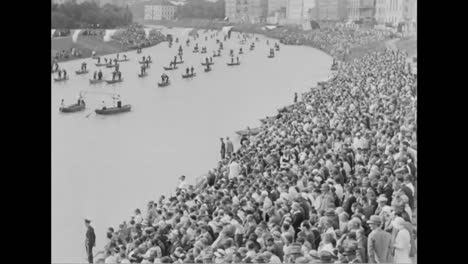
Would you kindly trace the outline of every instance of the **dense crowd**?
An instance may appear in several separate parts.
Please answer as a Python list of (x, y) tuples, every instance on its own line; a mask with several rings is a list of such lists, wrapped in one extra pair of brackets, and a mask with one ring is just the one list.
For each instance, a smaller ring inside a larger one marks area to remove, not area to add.
[(62, 50), (58, 52), (57, 51), (53, 57), (53, 60), (60, 61), (66, 60), (74, 58), (82, 58), (82, 54), (81, 50), (73, 48), (72, 48), (68, 50)]
[(134, 24), (124, 29), (118, 30), (111, 38), (116, 41), (120, 44), (122, 48), (129, 49), (142, 48), (151, 46), (159, 43), (165, 40), (165, 36), (158, 31), (154, 29), (150, 31), (147, 38), (143, 25)]
[(361, 58), (342, 64), (337, 75), (332, 79), (302, 95), (302, 100), (284, 109), (275, 117), (267, 120), (258, 134), (241, 138), (241, 147), (235, 151), (230, 147), (221, 149), (222, 158), (217, 167), (211, 170), (199, 186), (188, 185), (183, 175), (173, 197), (162, 197), (157, 201), (150, 201), (145, 211), (137, 209), (129, 222), (123, 222), (117, 229), (109, 228), (105, 254), (105, 263), (353, 263), (411, 263), (416, 251), (416, 229), (415, 225), (417, 164), (416, 111), (416, 76), (408, 70), (405, 52), (385, 50), (368, 54)]
[(72, 32), (68, 29), (56, 29), (53, 35), (53, 37), (65, 37), (70, 35), (71, 33)]
[(324, 27), (319, 30), (315, 30), (304, 33), (300, 31), (292, 32), (285, 32), (283, 36), (280, 37), (280, 41), (285, 44), (304, 45), (310, 45), (324, 51), (337, 58), (343, 58), (352, 48), (365, 46), (371, 43), (387, 40), (391, 38), (394, 34), (389, 31), (370, 28), (353, 28), (336, 25), (332, 26)]
[(85, 29), (81, 31), (80, 30), (80, 35), (86, 36), (90, 36), (99, 37), (97, 38), (103, 39), (103, 38), (105, 34), (105, 30), (103, 29)]

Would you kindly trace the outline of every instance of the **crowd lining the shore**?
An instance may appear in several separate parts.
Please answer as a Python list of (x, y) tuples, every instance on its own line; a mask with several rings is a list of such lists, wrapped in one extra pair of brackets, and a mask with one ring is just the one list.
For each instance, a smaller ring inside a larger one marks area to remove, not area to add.
[[(417, 164), (416, 111), (416, 75), (410, 71), (406, 62), (407, 55), (402, 51), (386, 50), (367, 54), (351, 62), (343, 62), (334, 78), (302, 95), (302, 100), (284, 109), (275, 117), (267, 120), (257, 135), (242, 137), (240, 148), (235, 151), (230, 145), (221, 149), (221, 160), (216, 168), (212, 169), (200, 185), (195, 186), (188, 184), (183, 175), (174, 197), (162, 197), (157, 201), (150, 201), (145, 211), (137, 209), (129, 222), (123, 222), (118, 229), (109, 228), (103, 261), (107, 263), (369, 263), (411, 263), (416, 251), (416, 229), (415, 225)], [(330, 29), (327, 33), (316, 33), (311, 40), (338, 48), (344, 43), (360, 45), (369, 41), (387, 37), (372, 31), (351, 34), (346, 31)]]
[(138, 24), (134, 24), (126, 28), (118, 31), (111, 38), (116, 41), (125, 49), (145, 48), (159, 43), (165, 40), (165, 36), (156, 29), (152, 29), (149, 33), (147, 37), (143, 26)]

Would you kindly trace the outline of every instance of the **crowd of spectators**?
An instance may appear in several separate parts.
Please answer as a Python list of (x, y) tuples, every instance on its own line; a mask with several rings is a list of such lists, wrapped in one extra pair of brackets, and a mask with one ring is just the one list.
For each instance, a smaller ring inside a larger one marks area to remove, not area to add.
[(71, 50), (62, 50), (58, 52), (57, 51), (53, 57), (53, 60), (58, 61), (62, 61), (71, 59), (82, 58), (83, 54), (82, 54), (81, 50), (73, 48), (69, 49)]
[[(262, 125), (260, 133), (242, 138), (238, 150), (221, 153), (222, 158), (216, 168), (212, 169), (198, 186), (189, 185), (182, 175), (174, 197), (161, 196), (158, 201), (150, 201), (145, 211), (138, 209), (128, 222), (124, 222), (117, 228), (109, 228), (103, 261), (109, 263), (412, 263), (416, 250), (416, 228), (415, 224), (417, 164), (416, 111), (416, 76), (407, 68), (406, 53), (394, 49), (370, 53), (353, 61), (341, 63), (337, 76), (304, 94), (299, 102), (285, 108), (275, 118), (270, 118)], [(329, 37), (318, 35), (318, 39), (332, 42), (345, 33), (340, 31)], [(370, 37), (364, 34), (352, 44), (365, 42)]]
[(53, 37), (63, 37), (70, 36), (71, 32), (69, 29), (56, 29), (53, 35)]
[(120, 44), (123, 49), (131, 49), (142, 48), (152, 46), (166, 40), (165, 39), (165, 36), (157, 30), (153, 28), (149, 33), (147, 38), (146, 33), (143, 26), (138, 24), (134, 24), (124, 29), (118, 30), (111, 38), (116, 41)]
[(105, 34), (105, 30), (103, 29), (85, 29), (81, 31), (80, 30), (80, 35), (87, 36), (92, 36), (97, 37), (102, 40)]

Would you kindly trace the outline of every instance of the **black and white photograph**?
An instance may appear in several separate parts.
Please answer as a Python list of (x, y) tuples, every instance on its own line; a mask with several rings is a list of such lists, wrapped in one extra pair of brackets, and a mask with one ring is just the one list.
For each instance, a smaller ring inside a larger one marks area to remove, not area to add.
[(51, 0), (51, 263), (375, 263), (417, 263), (417, 0)]

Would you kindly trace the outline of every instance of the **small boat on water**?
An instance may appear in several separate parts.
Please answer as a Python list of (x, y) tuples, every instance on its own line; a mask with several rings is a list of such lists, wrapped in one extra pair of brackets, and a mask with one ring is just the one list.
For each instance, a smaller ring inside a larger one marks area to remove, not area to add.
[(228, 66), (235, 66), (240, 65), (240, 62), (236, 62), (238, 63), (227, 63)]
[(100, 79), (102, 80), (96, 79), (91, 79), (89, 80), (90, 84), (94, 84), (101, 83), (105, 82), (105, 80)]
[(148, 76), (148, 73), (145, 72), (144, 74), (140, 74), (142, 73), (138, 74), (138, 77), (141, 77), (139, 78)]
[(69, 79), (69, 78), (67, 75), (66, 77), (56, 78), (54, 78), (54, 81), (57, 82), (65, 81)]
[(88, 70), (84, 70), (86, 71), (75, 71), (76, 74), (79, 75), (88, 73)]
[(163, 67), (165, 71), (166, 70), (175, 70), (179, 68), (177, 67)]
[(269, 56), (268, 54), (268, 58), (274, 58), (275, 56), (270, 54)]
[[(146, 61), (139, 61), (140, 64), (145, 64), (148, 62)], [(149, 62), (150, 64), (153, 63), (151, 59)]]
[(189, 78), (197, 76), (196, 75), (196, 73), (192, 73), (194, 74), (190, 74), (186, 75), (188, 74), (184, 74), (183, 73), (182, 78)]
[(121, 107), (115, 107), (103, 109), (96, 109), (95, 112), (96, 114), (103, 115), (110, 115), (122, 113), (131, 111), (131, 105), (128, 104)]
[(211, 68), (205, 68), (204, 70), (205, 72), (209, 72), (213, 69)]
[(158, 81), (158, 87), (165, 87), (169, 85), (170, 85), (170, 81), (162, 83), (160, 83)]
[(113, 68), (117, 66), (117, 64), (110, 64), (105, 66), (107, 67), (105, 68)]
[(261, 128), (259, 127), (257, 128), (252, 129), (248, 128), (244, 130), (236, 131), (236, 132), (239, 136), (254, 135), (258, 134), (261, 130)]
[(191, 52), (196, 53), (200, 52), (198, 51), (200, 50), (194, 50)]
[(104, 66), (111, 65), (108, 63), (96, 63), (95, 66), (99, 67)]
[(209, 66), (214, 65), (214, 62), (212, 62), (210, 63), (206, 64), (208, 63), (201, 63), (202, 66), (211, 65)]
[(110, 80), (106, 80), (107, 84), (111, 84), (121, 82), (125, 79), (121, 78), (123, 79), (118, 80), (120, 79)]
[(65, 113), (71, 113), (81, 111), (85, 109), (85, 104), (79, 104), (81, 105), (75, 104), (64, 107), (60, 107), (59, 110), (60, 112)]
[(213, 57), (221, 57), (221, 54), (214, 54)]
[(202, 51), (199, 53), (203, 54), (208, 53), (206, 51)]

